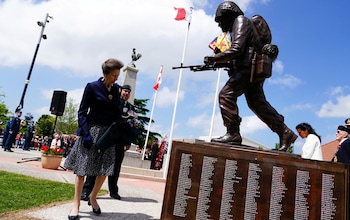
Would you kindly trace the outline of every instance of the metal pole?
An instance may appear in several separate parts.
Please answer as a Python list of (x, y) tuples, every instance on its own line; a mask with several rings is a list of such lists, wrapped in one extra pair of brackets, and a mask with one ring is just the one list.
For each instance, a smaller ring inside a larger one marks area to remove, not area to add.
[(39, 35), (39, 40), (37, 44), (33, 58), (29, 71), (25, 84), (23, 92), (21, 97), (20, 102), (17, 108), (16, 107), (16, 112), (21, 111), (19, 110), (23, 109), (24, 103), (24, 99), (28, 85), (30, 81), (31, 74), (33, 69), (36, 57), (39, 49), (40, 43), (42, 38), (46, 39), (46, 35), (44, 35), (44, 31), (47, 21), (48, 23), (48, 18), (52, 18), (51, 19), (53, 18), (47, 13), (43, 22), (38, 21), (37, 24), (42, 27), (41, 30), (40, 37)]
[[(180, 91), (181, 80), (182, 76), (183, 68), (180, 69), (180, 70), (177, 89), (175, 100), (174, 109), (173, 113), (172, 122), (170, 130), (169, 142), (168, 147), (168, 153), (166, 154), (166, 158), (163, 175), (163, 178), (166, 179), (168, 172), (169, 165), (170, 159), (171, 150), (173, 138), (173, 133), (175, 122), (177, 106), (179, 93)], [(192, 10), (193, 8), (191, 6), (190, 11), (191, 9), (190, 18), (188, 24), (188, 28), (186, 34), (183, 51), (181, 63), (181, 66), (183, 66), (186, 52), (187, 44), (189, 33), (192, 15)]]
[(220, 82), (221, 72), (221, 68), (217, 71), (218, 73), (217, 82), (216, 87), (214, 101), (213, 105), (213, 109), (211, 121), (209, 134), (209, 138), (208, 142), (210, 142), (212, 138), (212, 134), (214, 122), (215, 114), (216, 105), (217, 101), (219, 88)]

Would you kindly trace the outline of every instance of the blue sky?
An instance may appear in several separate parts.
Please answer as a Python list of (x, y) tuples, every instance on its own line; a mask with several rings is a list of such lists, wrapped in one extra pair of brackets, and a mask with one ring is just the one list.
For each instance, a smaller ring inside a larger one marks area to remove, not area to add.
[[(152, 108), (154, 92), (153, 88), (159, 71), (160, 65), (164, 65), (162, 83), (158, 92), (153, 117), (155, 121), (150, 130), (169, 136), (178, 82), (179, 70), (172, 70), (171, 67), (180, 65), (188, 22), (174, 20), (176, 13), (173, 7), (194, 7), (184, 63), (185, 65), (202, 64), (204, 56), (212, 54), (207, 44), (221, 32), (213, 20), (217, 5), (222, 1), (188, 0), (149, 0), (145, 1), (129, 0), (66, 0), (36, 1), (6, 0), (0, 2), (0, 92), (5, 94), (4, 102), (13, 112), (19, 103), (41, 29), (35, 22), (43, 20), (47, 12), (54, 18), (46, 27), (47, 40), (42, 40), (24, 102), (24, 113), (33, 113), (35, 121), (43, 114), (50, 114), (49, 107), (54, 90), (60, 89), (68, 92), (68, 97), (79, 103), (85, 84), (101, 76), (101, 63), (109, 57), (119, 58), (127, 65), (131, 60), (132, 47), (143, 57), (135, 63), (138, 71), (135, 97), (139, 99), (149, 99), (148, 110)], [(323, 144), (334, 140), (336, 128), (350, 116), (350, 90), (347, 73), (350, 47), (347, 42), (350, 34), (347, 15), (350, 3), (344, 0), (339, 1), (263, 0), (242, 0), (236, 2), (249, 18), (255, 14), (262, 14), (268, 22), (272, 31), (273, 43), (278, 45), (280, 50), (279, 57), (275, 63), (272, 77), (266, 80), (264, 87), (267, 99), (278, 112), (285, 116), (285, 122), (293, 131), (299, 122), (309, 122), (321, 136)], [(209, 131), (217, 78), (217, 71), (193, 72), (183, 70), (173, 133), (173, 139), (196, 138), (209, 135)], [(243, 96), (239, 98), (240, 115), (243, 119), (241, 126), (241, 135), (272, 148), (278, 141), (278, 136), (274, 133), (251, 112)], [(219, 110), (216, 106), (213, 135), (217, 136), (225, 133)], [(295, 144), (295, 153), (299, 153), (304, 141), (299, 137)], [(228, 75), (222, 71), (220, 81), (220, 88), (225, 84)]]

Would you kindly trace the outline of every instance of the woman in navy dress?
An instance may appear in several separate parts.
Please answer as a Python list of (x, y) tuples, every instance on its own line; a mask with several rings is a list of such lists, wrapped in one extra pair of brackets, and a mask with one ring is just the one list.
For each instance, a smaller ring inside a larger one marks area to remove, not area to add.
[(102, 65), (103, 76), (96, 81), (87, 84), (85, 88), (78, 112), (78, 123), (79, 125), (77, 133), (78, 137), (71, 151), (65, 160), (64, 167), (70, 170), (73, 170), (76, 175), (74, 200), (73, 207), (67, 218), (71, 220), (79, 219), (79, 215), (80, 199), (85, 176), (97, 176), (96, 181), (88, 203), (92, 208), (93, 213), (98, 215), (101, 214), (101, 210), (97, 202), (96, 197), (106, 177), (113, 175), (115, 152), (115, 148), (111, 146), (103, 153), (99, 153), (95, 146), (98, 139), (109, 126), (114, 122), (120, 122), (121, 118), (121, 113), (119, 108), (121, 87), (116, 82), (118, 79), (123, 63), (116, 59), (111, 58), (105, 61)]

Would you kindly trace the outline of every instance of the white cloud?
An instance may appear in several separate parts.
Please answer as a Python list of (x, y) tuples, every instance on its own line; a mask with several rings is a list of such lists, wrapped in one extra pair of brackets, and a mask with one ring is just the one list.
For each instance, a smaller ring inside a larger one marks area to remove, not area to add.
[[(243, 135), (251, 134), (260, 130), (264, 130), (269, 129), (257, 116), (253, 115), (251, 116), (246, 116), (242, 118), (242, 121), (240, 125), (240, 133)], [(201, 128), (202, 130), (202, 134), (208, 134), (209, 136), (210, 131), (211, 119), (211, 115), (205, 114), (201, 114), (194, 117), (189, 118), (188, 122), (188, 126), (196, 128)], [(226, 133), (226, 128), (223, 124), (223, 121), (220, 112), (217, 112), (214, 117), (214, 121), (212, 131), (212, 136), (220, 136)]]
[[(4, 1), (0, 11), (0, 19), (5, 21), (9, 18), (8, 14), (15, 11), (22, 16), (17, 16), (15, 20), (11, 20), (11, 24), (4, 22), (0, 24), (0, 29), (8, 34), (0, 36), (0, 46), (5, 53), (0, 54), (1, 65), (25, 65), (29, 63), (34, 51), (39, 34), (40, 27), (36, 25), (36, 21), (42, 21), (48, 11), (54, 19), (47, 23), (45, 29), (47, 40), (41, 41), (40, 55), (35, 64), (46, 65), (56, 69), (69, 70), (66, 74), (73, 74), (82, 76), (90, 76), (100, 74), (96, 69), (107, 57), (118, 57), (126, 63), (131, 61), (131, 49), (136, 48), (143, 56), (138, 63), (148, 69), (152, 65), (163, 64), (165, 68), (169, 68), (177, 63), (180, 63), (187, 26), (187, 21), (174, 21), (175, 13), (174, 4), (187, 8), (191, 7), (191, 2), (183, 0), (178, 2), (153, 0), (145, 1), (124, 1), (105, 0), (97, 2), (90, 0), (54, 0), (31, 5), (24, 7), (23, 3), (28, 4), (28, 1), (14, 0)], [(215, 37), (212, 30), (219, 32), (214, 21), (200, 9), (194, 9), (185, 62), (194, 63), (193, 59), (200, 59), (211, 51), (205, 46)], [(198, 40), (197, 35), (207, 36)], [(168, 57), (178, 57), (177, 61)], [(207, 25), (214, 27), (210, 31)], [(157, 8), (151, 10), (150, 7)]]
[[(202, 129), (201, 130), (201, 134), (204, 136), (209, 136), (211, 127), (212, 115), (208, 115), (208, 114), (203, 113), (197, 115), (193, 117), (190, 117), (187, 124), (189, 127)], [(214, 116), (214, 118), (212, 128), (212, 136), (220, 136), (226, 133), (226, 129), (223, 124), (222, 118), (220, 112), (216, 112)]]
[(338, 87), (331, 88), (330, 91), (330, 95), (335, 95), (342, 94), (344, 90), (345, 89), (341, 86), (336, 86)]
[(243, 135), (248, 134), (250, 134), (260, 130), (263, 130), (268, 129), (268, 128), (265, 123), (260, 120), (257, 116), (253, 115), (254, 116), (247, 116), (242, 118), (242, 120), (240, 128), (241, 132)]
[(331, 101), (331, 100), (327, 102), (322, 105), (320, 110), (316, 114), (320, 117), (341, 117), (345, 118), (349, 117), (350, 107), (350, 95), (345, 95), (347, 96), (341, 96), (337, 97), (335, 102)]
[[(166, 107), (174, 105), (176, 98), (176, 91), (171, 91), (168, 87), (164, 87), (160, 89), (159, 88), (157, 95), (156, 103), (155, 105), (159, 107)], [(178, 97), (178, 101), (179, 101), (183, 100), (184, 96), (184, 91), (179, 91)], [(154, 97), (153, 98), (154, 100)], [(153, 103), (153, 100), (152, 101)]]
[(285, 113), (289, 112), (298, 111), (307, 110), (311, 110), (313, 106), (311, 104), (305, 103), (300, 103), (298, 104), (293, 104), (290, 106), (285, 107), (283, 110), (283, 112), (287, 112)]
[(74, 104), (78, 104), (79, 105), (81, 100), (82, 94), (83, 96), (84, 89), (82, 88), (78, 88), (76, 89), (67, 91), (67, 100), (72, 99)]
[(331, 96), (340, 95), (345, 93), (349, 91), (350, 87), (348, 86), (338, 86), (328, 89), (331, 90), (326, 93), (329, 94)]
[(273, 73), (275, 73), (275, 72), (279, 74), (283, 73), (284, 67), (284, 65), (282, 61), (278, 60), (276, 60), (273, 64)]
[(288, 74), (283, 74), (276, 77), (269, 78), (268, 81), (269, 83), (278, 85), (282, 87), (295, 88), (301, 84), (301, 80), (298, 78), (292, 75)]

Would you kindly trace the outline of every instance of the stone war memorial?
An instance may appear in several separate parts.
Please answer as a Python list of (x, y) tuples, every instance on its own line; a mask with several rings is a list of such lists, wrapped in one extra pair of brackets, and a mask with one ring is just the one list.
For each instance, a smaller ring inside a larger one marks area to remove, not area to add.
[(269, 150), (261, 150), (252, 147), (239, 145), (229, 145), (199, 141), (192, 143), (173, 141), (162, 211), (161, 219), (186, 219), (191, 220), (196, 219), (200, 220), (211, 219), (215, 220), (244, 219), (266, 219), (271, 220), (284, 219), (345, 220), (349, 219), (349, 165), (304, 159), (297, 155), (279, 151)]

